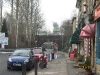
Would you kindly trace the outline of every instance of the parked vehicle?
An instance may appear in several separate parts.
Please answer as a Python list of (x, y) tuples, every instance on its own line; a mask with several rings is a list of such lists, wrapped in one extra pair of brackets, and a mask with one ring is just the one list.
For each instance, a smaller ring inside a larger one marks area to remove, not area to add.
[(32, 68), (33, 66), (34, 68), (34, 57), (35, 59), (33, 51), (30, 49), (16, 49), (9, 57), (7, 61), (7, 69), (20, 68), (22, 68), (22, 66), (25, 62), (26, 64), (26, 69), (31, 70)]
[[(38, 58), (39, 66), (40, 68), (42, 64), (42, 58), (44, 55), (44, 68), (46, 68), (48, 60), (48, 58), (45, 53), (46, 52), (42, 51), (42, 47), (35, 47), (33, 48), (34, 56)], [(43, 53), (44, 53), (44, 54), (43, 55)]]
[(43, 56), (42, 49), (41, 47), (35, 47), (32, 49), (35, 57), (37, 57), (38, 61), (39, 61), (42, 56)]
[(48, 61), (52, 61), (53, 58), (54, 60), (54, 42), (52, 42), (48, 41), (50, 42), (45, 42), (42, 44), (42, 48), (43, 46), (45, 48), (45, 52), (48, 57)]

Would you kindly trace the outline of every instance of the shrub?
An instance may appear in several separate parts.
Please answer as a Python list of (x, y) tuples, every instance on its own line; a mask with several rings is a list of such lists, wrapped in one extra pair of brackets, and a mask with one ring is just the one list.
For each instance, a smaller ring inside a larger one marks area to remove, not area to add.
[(84, 66), (85, 70), (91, 70), (91, 62), (89, 57), (86, 57), (86, 59), (84, 63)]

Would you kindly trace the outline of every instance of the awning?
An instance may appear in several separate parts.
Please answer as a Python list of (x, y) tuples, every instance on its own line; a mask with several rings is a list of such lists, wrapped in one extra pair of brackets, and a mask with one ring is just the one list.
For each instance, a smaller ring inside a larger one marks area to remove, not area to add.
[(78, 44), (82, 42), (84, 40), (80, 38), (79, 37), (81, 30), (81, 29), (84, 25), (84, 18), (83, 18), (80, 20), (80, 24), (79, 22), (78, 26), (75, 31), (72, 35), (69, 41), (70, 44)]
[(80, 38), (94, 38), (95, 34), (95, 24), (87, 24), (86, 26), (82, 28), (80, 35)]
[(83, 40), (79, 38), (79, 37), (81, 30), (80, 29), (76, 29), (76, 30), (71, 37), (69, 41), (70, 44), (79, 44), (82, 40), (83, 42)]

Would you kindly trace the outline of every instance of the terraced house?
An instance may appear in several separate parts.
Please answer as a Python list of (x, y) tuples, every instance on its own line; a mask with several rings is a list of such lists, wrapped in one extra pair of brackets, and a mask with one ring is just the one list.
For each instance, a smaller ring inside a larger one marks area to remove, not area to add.
[[(76, 46), (78, 53), (82, 54), (80, 53), (85, 53), (83, 54), (84, 56), (84, 62), (87, 56), (90, 57), (91, 61), (92, 69), (92, 73), (96, 73), (96, 75), (100, 75), (100, 0), (77, 0), (76, 5), (76, 6), (79, 10), (78, 15), (78, 17), (74, 17), (72, 21), (73, 27), (73, 33), (70, 39), (70, 42), (72, 45), (73, 50)], [(76, 18), (78, 19), (77, 23), (74, 22), (76, 22)]]

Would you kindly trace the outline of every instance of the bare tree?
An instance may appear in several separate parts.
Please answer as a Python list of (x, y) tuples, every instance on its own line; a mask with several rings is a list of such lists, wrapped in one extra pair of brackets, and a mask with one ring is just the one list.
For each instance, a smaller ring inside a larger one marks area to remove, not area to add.
[(9, 33), (9, 34), (10, 39), (12, 39), (12, 37), (10, 37), (11, 36), (15, 35), (16, 44), (16, 48), (18, 44), (18, 47), (27, 45), (30, 46), (32, 42), (34, 42), (36, 38), (38, 28), (43, 27), (43, 26), (45, 23), (44, 19), (43, 18), (39, 7), (40, 1), (41, 0), (5, 0), (11, 4), (11, 14), (8, 14), (7, 12), (7, 19), (9, 26), (8, 25)]
[(62, 22), (61, 29), (65, 29), (64, 30), (63, 34), (64, 32), (64, 37), (66, 40), (64, 43), (64, 47), (67, 48), (68, 48), (70, 44), (69, 43), (69, 38), (71, 37), (72, 33), (72, 27), (71, 20), (65, 20)]

